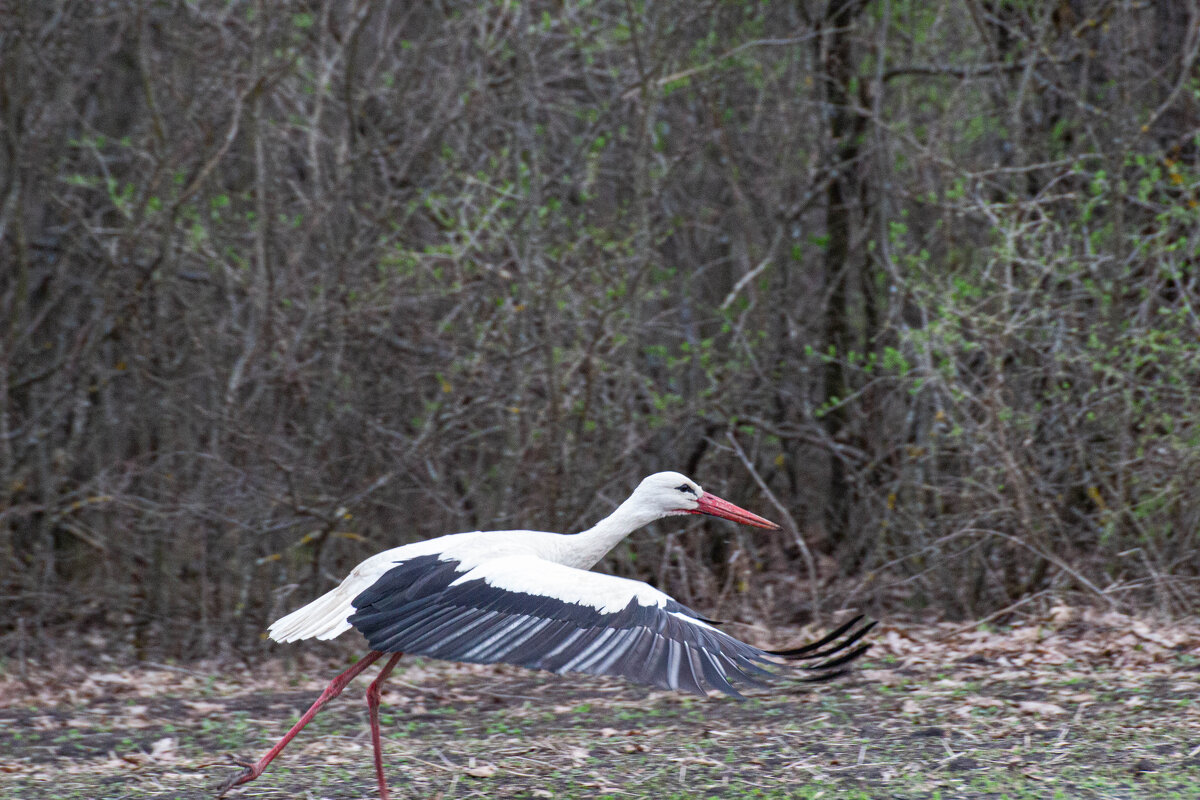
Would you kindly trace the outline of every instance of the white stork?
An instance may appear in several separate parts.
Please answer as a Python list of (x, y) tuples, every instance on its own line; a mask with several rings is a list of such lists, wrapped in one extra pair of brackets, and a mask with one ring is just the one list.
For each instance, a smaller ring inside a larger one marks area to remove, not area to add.
[(859, 626), (860, 616), (815, 643), (791, 650), (763, 651), (715, 629), (714, 623), (643, 582), (588, 571), (614, 546), (634, 530), (662, 517), (701, 513), (771, 530), (779, 526), (709, 493), (681, 473), (663, 472), (648, 476), (616, 511), (587, 531), (571, 535), (525, 530), (459, 533), (390, 549), (361, 562), (335, 589), (271, 624), (268, 635), (277, 642), (334, 638), (354, 627), (366, 637), (371, 652), (332, 681), (292, 729), (256, 763), (242, 763), (246, 770), (224, 784), (218, 798), (231, 788), (254, 780), (303, 727), (360, 672), (385, 654), (391, 655), (367, 692), (375, 768), (381, 800), (389, 797), (383, 771), (378, 714), (381, 686), (404, 652), (453, 661), (487, 664), (502, 662), (536, 669), (621, 676), (639, 683), (704, 695), (714, 689), (741, 698), (732, 682), (761, 686), (776, 674), (763, 667), (780, 664), (771, 658), (816, 659), (809, 681), (831, 678), (870, 646), (857, 643), (874, 624)]

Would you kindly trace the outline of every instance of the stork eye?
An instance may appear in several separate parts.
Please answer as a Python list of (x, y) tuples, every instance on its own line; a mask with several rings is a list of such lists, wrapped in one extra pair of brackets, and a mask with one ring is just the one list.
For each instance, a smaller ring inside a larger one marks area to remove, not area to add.
[(686, 484), (683, 484), (675, 488), (677, 489), (675, 490), (693, 495), (696, 494), (695, 490), (690, 486)]

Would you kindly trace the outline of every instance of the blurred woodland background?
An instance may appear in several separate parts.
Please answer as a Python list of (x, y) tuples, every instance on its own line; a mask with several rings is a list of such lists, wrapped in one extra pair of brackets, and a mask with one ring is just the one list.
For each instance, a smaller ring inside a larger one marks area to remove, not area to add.
[(2, 0), (0, 15), (0, 652), (35, 658), (71, 647), (149, 658), (262, 655), (265, 623), (325, 589), (367, 554), (415, 539), (475, 528), (582, 529), (609, 511), (645, 473), (672, 468), (785, 526), (781, 535), (678, 517), (631, 537), (601, 568), (646, 579), (716, 618), (800, 623), (838, 608), (968, 619), (1065, 600), (1172, 614), (1191, 613), (1200, 595), (1200, 3), (1165, 0), (797, 0), (793, 2), (518, 2)]

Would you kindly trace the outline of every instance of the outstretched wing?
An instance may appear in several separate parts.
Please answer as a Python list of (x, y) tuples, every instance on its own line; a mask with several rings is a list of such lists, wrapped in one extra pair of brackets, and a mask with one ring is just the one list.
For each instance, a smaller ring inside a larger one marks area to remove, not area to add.
[(815, 660), (805, 680), (822, 680), (838, 674), (842, 666), (861, 655), (870, 645), (856, 644), (874, 624), (861, 625), (859, 616), (820, 641), (792, 650), (768, 653), (719, 631), (690, 609), (645, 583), (568, 567), (528, 555), (496, 558), (470, 568), (432, 554), (398, 564), (352, 601), (355, 611), (347, 621), (366, 636), (372, 650), (418, 654), (442, 659), (476, 663), (508, 663), (542, 670), (621, 676), (639, 683), (703, 694), (715, 689), (740, 697), (733, 683), (760, 685), (777, 674), (767, 668), (783, 666), (772, 657)]

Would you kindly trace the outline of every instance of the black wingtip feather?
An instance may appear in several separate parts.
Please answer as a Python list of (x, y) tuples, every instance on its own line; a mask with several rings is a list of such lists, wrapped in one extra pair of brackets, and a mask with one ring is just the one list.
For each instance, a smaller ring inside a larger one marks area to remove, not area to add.
[(844, 639), (824, 649), (797, 656), (782, 656), (791, 660), (804, 660), (823, 659), (842, 651), (858, 642), (876, 626), (877, 622), (871, 622), (851, 634)]
[(798, 679), (799, 682), (807, 684), (827, 683), (839, 678), (849, 673), (852, 670), (846, 669), (840, 669), (827, 672), (812, 676), (808, 676)]
[[(795, 659), (807, 657), (813, 658), (820, 657), (818, 651), (839, 639), (865, 618), (865, 615), (858, 615), (818, 640), (796, 648), (766, 651), (773, 655)], [(877, 623), (871, 622), (860, 631), (856, 633), (850, 641), (838, 644), (827, 652), (834, 652), (860, 638)]]
[(871, 643), (865, 643), (850, 651), (836, 658), (821, 663), (816, 665), (810, 665), (803, 667), (808, 670), (819, 671), (840, 667), (853, 661), (860, 657), (872, 647)]

